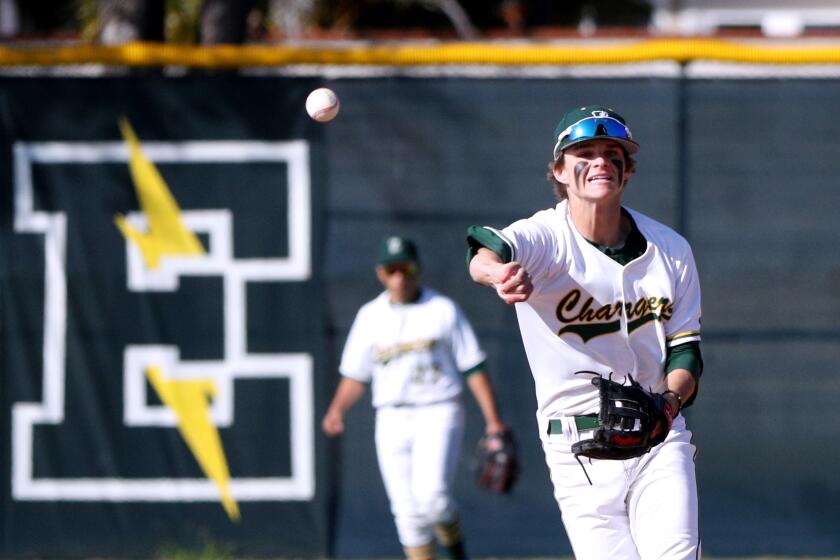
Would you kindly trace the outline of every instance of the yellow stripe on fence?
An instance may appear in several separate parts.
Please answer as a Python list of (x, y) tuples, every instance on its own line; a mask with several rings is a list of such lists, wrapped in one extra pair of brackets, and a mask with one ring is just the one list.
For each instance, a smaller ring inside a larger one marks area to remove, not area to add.
[(0, 66), (40, 66), (99, 64), (113, 66), (181, 66), (207, 68), (225, 68), (298, 65), (380, 65), (403, 66), (432, 65), (491, 65), (512, 66), (633, 63), (666, 60), (683, 62), (706, 60), (760, 64), (840, 64), (840, 44), (775, 44), (704, 39), (654, 39), (650, 40), (611, 42), (578, 41), (519, 44), (483, 42), (460, 42), (429, 44), (379, 44), (346, 46), (230, 45), (205, 46), (147, 43), (133, 43), (117, 46), (79, 45), (52, 47), (0, 47)]

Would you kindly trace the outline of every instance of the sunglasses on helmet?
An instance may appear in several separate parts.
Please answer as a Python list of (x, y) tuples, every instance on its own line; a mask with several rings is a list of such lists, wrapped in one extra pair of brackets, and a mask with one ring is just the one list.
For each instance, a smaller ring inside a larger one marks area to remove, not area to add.
[(559, 134), (557, 142), (554, 148), (554, 154), (555, 160), (566, 145), (577, 140), (600, 137), (609, 137), (633, 141), (629, 128), (618, 120), (608, 117), (588, 117), (577, 122), (569, 126)]

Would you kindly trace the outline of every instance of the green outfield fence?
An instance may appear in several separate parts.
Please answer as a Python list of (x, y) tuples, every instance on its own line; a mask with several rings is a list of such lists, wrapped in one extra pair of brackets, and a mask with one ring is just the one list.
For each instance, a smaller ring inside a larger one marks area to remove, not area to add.
[[(675, 228), (691, 241), (703, 285), (703, 350), (706, 367), (697, 403), (685, 412), (696, 443), (703, 548), (710, 558), (828, 558), (840, 555), (840, 417), (835, 403), (840, 399), (840, 259), (837, 214), (840, 207), (840, 40), (765, 40), (658, 37), (635, 39), (457, 42), (311, 42), (204, 47), (168, 44), (0, 46), (0, 428), (6, 461), (0, 464), (0, 558), (164, 558), (389, 559), (401, 554), (374, 456), (371, 404), (363, 399), (347, 416), (347, 431), (339, 442), (320, 436), (319, 421), (336, 385), (338, 356), (357, 308), (380, 290), (372, 273), (374, 247), (385, 234), (407, 234), (420, 244), (425, 282), (458, 300), (479, 333), (506, 422), (516, 431), (524, 474), (511, 495), (497, 496), (477, 490), (470, 468), (472, 447), (481, 435), (480, 411), (468, 401), (466, 438), (455, 485), (468, 552), (486, 560), (562, 560), (571, 555), (535, 431), (533, 387), (512, 310), (469, 281), (464, 264), (466, 227), (476, 224), (500, 227), (554, 203), (545, 175), (555, 123), (565, 108), (596, 102), (619, 107), (642, 146), (626, 204)], [(149, 219), (129, 171), (126, 122), (176, 199), (185, 224), (206, 249), (198, 263), (152, 269), (114, 223), (118, 215), (140, 230)], [(144, 372), (152, 364), (216, 385), (204, 395), (230, 474), (210, 479)], [(322, 85), (337, 91), (342, 111), (330, 124), (314, 123), (302, 110), (307, 93)]]

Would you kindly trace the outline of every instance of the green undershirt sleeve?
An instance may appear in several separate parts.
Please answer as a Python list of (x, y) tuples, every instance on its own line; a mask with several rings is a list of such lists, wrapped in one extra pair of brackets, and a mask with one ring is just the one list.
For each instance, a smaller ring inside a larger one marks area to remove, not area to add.
[(463, 377), (466, 378), (475, 373), (483, 371), (486, 371), (486, 361), (483, 361), (478, 364), (467, 370), (462, 373)]
[(468, 228), (467, 237), (468, 250), (467, 255), (467, 264), (471, 261), (479, 249), (483, 247), (489, 249), (501, 258), (504, 263), (512, 262), (512, 252), (510, 247), (500, 236), (490, 229), (480, 226), (473, 225)]
[(699, 390), (699, 384), (703, 369), (703, 364), (699, 342), (693, 341), (668, 348), (666, 358), (665, 369), (666, 375), (670, 372), (676, 369), (686, 369), (694, 376), (696, 383), (696, 387), (694, 392), (688, 400), (682, 404), (682, 408), (686, 408), (694, 402)]

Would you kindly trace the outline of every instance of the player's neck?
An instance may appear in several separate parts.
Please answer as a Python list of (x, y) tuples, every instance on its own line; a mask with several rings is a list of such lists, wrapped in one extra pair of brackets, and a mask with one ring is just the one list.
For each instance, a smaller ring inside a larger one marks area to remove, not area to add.
[(413, 291), (403, 293), (396, 291), (389, 291), (389, 303), (398, 305), (416, 303), (420, 298), (422, 290), (419, 286)]
[(624, 243), (631, 228), (629, 218), (624, 217), (620, 204), (592, 204), (585, 201), (574, 201), (570, 199), (569, 207), (572, 220), (579, 233), (588, 240), (602, 246), (611, 247), (621, 247)]

